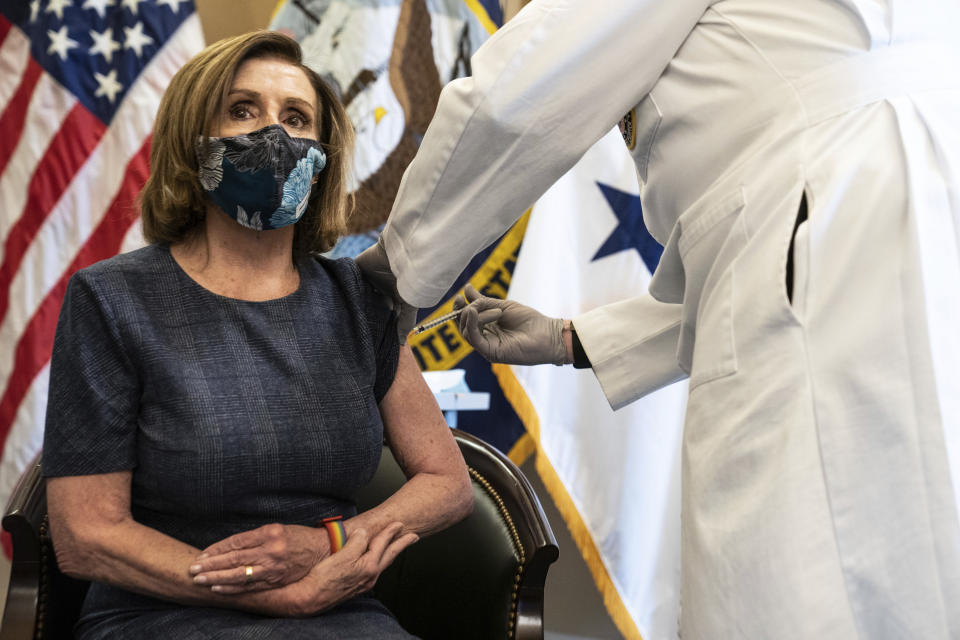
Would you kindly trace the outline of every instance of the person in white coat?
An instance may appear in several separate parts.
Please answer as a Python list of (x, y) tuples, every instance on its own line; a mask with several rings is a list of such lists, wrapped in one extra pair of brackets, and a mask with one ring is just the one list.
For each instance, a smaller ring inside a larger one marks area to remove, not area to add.
[(959, 3), (955, 0), (534, 0), (481, 48), (472, 60), (473, 76), (447, 84), (422, 146), (407, 171), (380, 243), (357, 259), (384, 292), (408, 306), (435, 304), (474, 254), (496, 238), (595, 142), (619, 122), (637, 165), (646, 226), (666, 248), (647, 295), (606, 306), (564, 323), (512, 302), (474, 301), (461, 316), (461, 328), (477, 349), (492, 359), (517, 363), (570, 362), (574, 334), (614, 409), (687, 374), (690, 387), (682, 456), (682, 569), (680, 635), (685, 639), (960, 638), (960, 530), (955, 482), (960, 466), (960, 144)]

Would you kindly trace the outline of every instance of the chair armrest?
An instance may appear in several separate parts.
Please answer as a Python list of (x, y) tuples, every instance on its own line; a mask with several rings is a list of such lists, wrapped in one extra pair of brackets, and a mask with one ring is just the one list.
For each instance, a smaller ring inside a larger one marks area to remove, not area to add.
[[(380, 577), (374, 592), (409, 631), (427, 640), (443, 640), (454, 637), (470, 640), (542, 640), (544, 586), (548, 567), (559, 555), (555, 539), (534, 491), (520, 470), (504, 455), (478, 438), (454, 429), (453, 434), (468, 466), (476, 502), (474, 512), (464, 520), (419, 542), (403, 552)], [(370, 484), (359, 493), (357, 503), (361, 511), (380, 503), (407, 481), (389, 450), (385, 447), (379, 468)]]
[(513, 635), (514, 640), (541, 640), (543, 636), (543, 607), (546, 576), (550, 565), (559, 558), (559, 549), (554, 535), (538, 498), (526, 477), (513, 462), (498, 450), (482, 440), (468, 433), (454, 430), (455, 437), (476, 482), (483, 482), (477, 476), (490, 483), (494, 495), (498, 495), (506, 511), (515, 521), (515, 537), (524, 554), (516, 590), (516, 625)]
[(9, 533), (13, 542), (13, 555), (5, 609), (1, 626), (4, 639), (15, 640), (29, 640), (33, 638), (36, 624), (41, 575), (44, 559), (42, 555), (41, 529), (46, 511), (45, 485), (41, 472), (39, 453), (18, 481), (11, 496), (2, 520), (3, 529)]

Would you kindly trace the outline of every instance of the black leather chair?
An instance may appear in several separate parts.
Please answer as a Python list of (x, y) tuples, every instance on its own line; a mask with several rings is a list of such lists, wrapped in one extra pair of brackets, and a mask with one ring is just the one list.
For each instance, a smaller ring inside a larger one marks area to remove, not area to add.
[[(422, 540), (405, 551), (379, 579), (374, 591), (410, 632), (426, 640), (534, 640), (543, 638), (543, 599), (547, 569), (559, 557), (556, 541), (536, 496), (520, 470), (497, 450), (469, 434), (453, 430), (473, 480), (475, 507), (470, 517), (446, 530)], [(65, 576), (58, 570), (47, 527), (46, 502), (39, 455), (20, 479), (1, 523), (13, 540), (13, 557), (7, 600), (0, 631), (3, 640), (56, 639), (69, 637), (88, 584)], [(358, 506), (362, 511), (378, 504), (401, 485), (405, 477), (386, 447), (373, 482), (359, 495)]]

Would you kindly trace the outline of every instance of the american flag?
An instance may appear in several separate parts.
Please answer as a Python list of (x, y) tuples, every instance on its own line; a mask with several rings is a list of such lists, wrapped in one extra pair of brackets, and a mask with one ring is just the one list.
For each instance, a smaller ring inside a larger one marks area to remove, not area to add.
[(172, 75), (203, 46), (203, 35), (191, 0), (0, 0), (0, 443), (0, 505), (5, 503), (20, 473), (41, 445), (52, 343), (62, 298), (69, 276), (80, 268), (142, 244), (134, 201), (147, 176), (151, 129), (160, 98)]

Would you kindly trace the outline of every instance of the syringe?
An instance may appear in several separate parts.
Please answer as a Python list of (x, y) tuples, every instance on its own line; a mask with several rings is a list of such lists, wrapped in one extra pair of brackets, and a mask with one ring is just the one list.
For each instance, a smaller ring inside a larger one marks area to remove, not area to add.
[(418, 334), (444, 323), (452, 319), (459, 317), (463, 310), (462, 308), (443, 315), (431, 321), (419, 325), (413, 329), (414, 334)]

